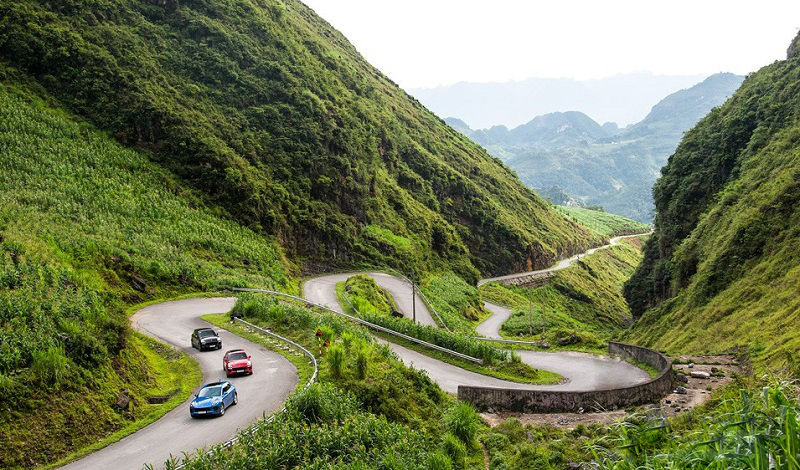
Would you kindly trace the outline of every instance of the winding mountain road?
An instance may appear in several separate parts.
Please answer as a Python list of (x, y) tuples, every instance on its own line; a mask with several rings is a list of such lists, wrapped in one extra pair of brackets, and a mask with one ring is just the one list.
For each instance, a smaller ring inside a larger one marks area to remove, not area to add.
[(190, 335), (195, 328), (212, 326), (198, 318), (207, 314), (228, 312), (234, 305), (236, 298), (196, 298), (163, 303), (144, 308), (131, 317), (131, 324), (137, 330), (162, 342), (170, 344), (191, 355), (201, 365), (204, 383), (226, 378), (222, 368), (222, 356), (227, 349), (244, 348), (253, 358), (254, 375), (227, 379), (237, 387), (239, 404), (229, 409), (223, 417), (211, 419), (192, 419), (189, 414), (189, 403), (192, 397), (155, 422), (137, 432), (82, 459), (62, 467), (66, 469), (91, 469), (138, 470), (150, 462), (158, 469), (172, 456), (181, 456), (184, 451), (193, 452), (227, 440), (265, 415), (279, 409), (298, 384), (296, 367), (279, 354), (220, 329), (216, 329), (223, 342), (222, 350), (201, 352), (191, 348)]
[[(533, 385), (510, 382), (468, 371), (409, 349), (391, 342), (387, 342), (393, 351), (407, 364), (423, 370), (447, 392), (456, 393), (459, 385), (467, 385), (504, 388), (550, 390), (576, 391), (609, 389), (643, 382), (651, 379), (646, 372), (626, 362), (617, 359), (596, 357), (588, 354), (568, 352), (549, 353), (530, 351), (518, 351), (524, 362), (534, 367), (556, 372), (567, 379), (564, 383), (553, 385)], [(368, 273), (361, 272), (339, 274), (319, 277), (308, 280), (304, 285), (304, 295), (306, 299), (340, 312), (343, 311), (338, 301), (335, 286), (349, 277), (358, 274), (366, 275), (374, 279), (395, 298), (410, 297), (411, 286), (403, 280), (381, 273)], [(423, 302), (419, 302), (416, 307), (417, 318), (432, 318)], [(398, 307), (406, 317), (409, 313), (404, 305), (398, 302)]]

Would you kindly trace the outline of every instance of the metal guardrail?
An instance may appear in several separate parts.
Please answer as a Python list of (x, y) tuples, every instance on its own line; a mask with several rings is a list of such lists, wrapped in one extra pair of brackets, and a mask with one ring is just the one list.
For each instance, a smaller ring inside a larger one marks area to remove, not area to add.
[(258, 292), (270, 295), (287, 298), (307, 304), (316, 307), (343, 317), (374, 330), (390, 334), (421, 345), (474, 363), (483, 364), (483, 360), (442, 347), (393, 330), (332, 309), (328, 307), (291, 295), (269, 290), (244, 288), (231, 288), (235, 291), (248, 292)]
[[(297, 343), (289, 339), (271, 332), (239, 318), (233, 317), (232, 319), (234, 323), (238, 322), (243, 324), (252, 330), (255, 330), (262, 334), (276, 339), (287, 344), (291, 347), (295, 348), (308, 357), (315, 370), (311, 377), (303, 387), (301, 391), (308, 389), (316, 380), (319, 374), (318, 362), (313, 354), (305, 348)], [(254, 424), (231, 439), (215, 446), (206, 451), (204, 455), (209, 455), (213, 452), (213, 448), (220, 446), (228, 448), (232, 447), (239, 439), (239, 434), (248, 434), (253, 432), (257, 426), (271, 422), (286, 410), (285, 405), (279, 410), (272, 414), (264, 420)], [(186, 462), (171, 468), (178, 470), (185, 468)]]

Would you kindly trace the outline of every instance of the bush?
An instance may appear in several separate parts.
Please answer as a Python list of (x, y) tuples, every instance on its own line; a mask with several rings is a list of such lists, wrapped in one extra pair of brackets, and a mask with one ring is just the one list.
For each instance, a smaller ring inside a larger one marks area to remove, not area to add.
[(445, 423), (449, 431), (468, 447), (473, 447), (479, 426), (480, 418), (472, 406), (466, 403), (461, 402), (448, 410), (444, 417)]
[(441, 453), (436, 452), (429, 455), (427, 464), (427, 468), (431, 470), (452, 470), (452, 464), (448, 456)]
[(356, 412), (358, 405), (353, 395), (339, 390), (332, 385), (315, 383), (307, 389), (291, 397), (288, 401), (286, 407), (288, 414), (299, 417), (303, 421), (310, 423), (341, 421), (347, 416)]
[(362, 380), (366, 378), (368, 371), (369, 357), (371, 350), (369, 346), (365, 344), (358, 348), (356, 352), (356, 374), (358, 379)]
[(50, 384), (57, 384), (67, 376), (69, 365), (68, 360), (64, 354), (63, 349), (55, 346), (51, 346), (47, 349), (33, 352), (33, 361), (31, 370), (41, 383)]
[(457, 470), (464, 469), (466, 465), (467, 448), (457, 437), (450, 433), (445, 436), (443, 443), (443, 447), (445, 454), (447, 454), (452, 462), (453, 468)]
[(341, 377), (345, 358), (345, 352), (344, 347), (340, 344), (335, 344), (329, 348), (327, 359), (329, 370), (332, 376), (337, 379)]

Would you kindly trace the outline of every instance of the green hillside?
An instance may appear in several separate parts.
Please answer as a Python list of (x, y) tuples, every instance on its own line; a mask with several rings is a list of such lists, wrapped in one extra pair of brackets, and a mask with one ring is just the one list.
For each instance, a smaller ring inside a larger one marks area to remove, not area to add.
[[(292, 290), (286, 264), (278, 244), (205, 209), (201, 199), (142, 154), (126, 149), (88, 124), (62, 110), (16, 72), (5, 67), (0, 68), (0, 282), (0, 406), (0, 433), (3, 437), (0, 467), (9, 468), (47, 463), (158, 411), (146, 401), (151, 396), (181, 393), (185, 399), (194, 382), (181, 392), (181, 380), (200, 380), (186, 363), (157, 365), (173, 356), (162, 348), (136, 338), (127, 326), (126, 307), (141, 301), (246, 284)], [(127, 410), (113, 407), (121, 393), (132, 400)], [(175, 381), (163, 381), (159, 373), (174, 373), (176, 366), (183, 376)]]
[(596, 233), (604, 237), (611, 237), (615, 236), (646, 232), (650, 227), (646, 224), (635, 221), (619, 215), (609, 213), (602, 210), (586, 208), (562, 206), (556, 206), (557, 210), (588, 229), (593, 233)]
[(796, 295), (800, 288), (800, 132), (800, 55), (791, 52), (788, 60), (774, 63), (749, 76), (740, 89), (725, 105), (715, 110), (687, 134), (665, 168), (654, 190), (656, 207), (655, 232), (646, 246), (644, 260), (624, 290), (635, 316), (642, 316), (630, 338), (673, 351), (719, 351), (735, 346), (750, 346), (764, 364), (779, 365), (790, 355), (794, 356), (800, 344), (797, 333), (800, 298)]
[(392, 265), (415, 272), (449, 268), (470, 279), (478, 278), (477, 268), (487, 276), (549, 265), (562, 254), (580, 251), (596, 240), (555, 212), (516, 179), (514, 173), (434, 116), (377, 70), (370, 66), (344, 37), (298, 0), (255, 1), (251, 0), (80, 1), (11, 0), (0, 5), (0, 55), (31, 74), (71, 110), (87, 118), (125, 144), (148, 150), (153, 158), (249, 228), (275, 236), (287, 255), (312, 269), (319, 260), (327, 264), (360, 261)]

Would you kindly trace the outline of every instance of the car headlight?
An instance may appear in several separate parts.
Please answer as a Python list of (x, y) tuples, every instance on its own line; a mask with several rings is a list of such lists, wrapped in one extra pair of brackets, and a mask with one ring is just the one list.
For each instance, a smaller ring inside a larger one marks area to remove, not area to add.
[(248, 361), (247, 363), (247, 367), (251, 367), (252, 365), (251, 361)]

